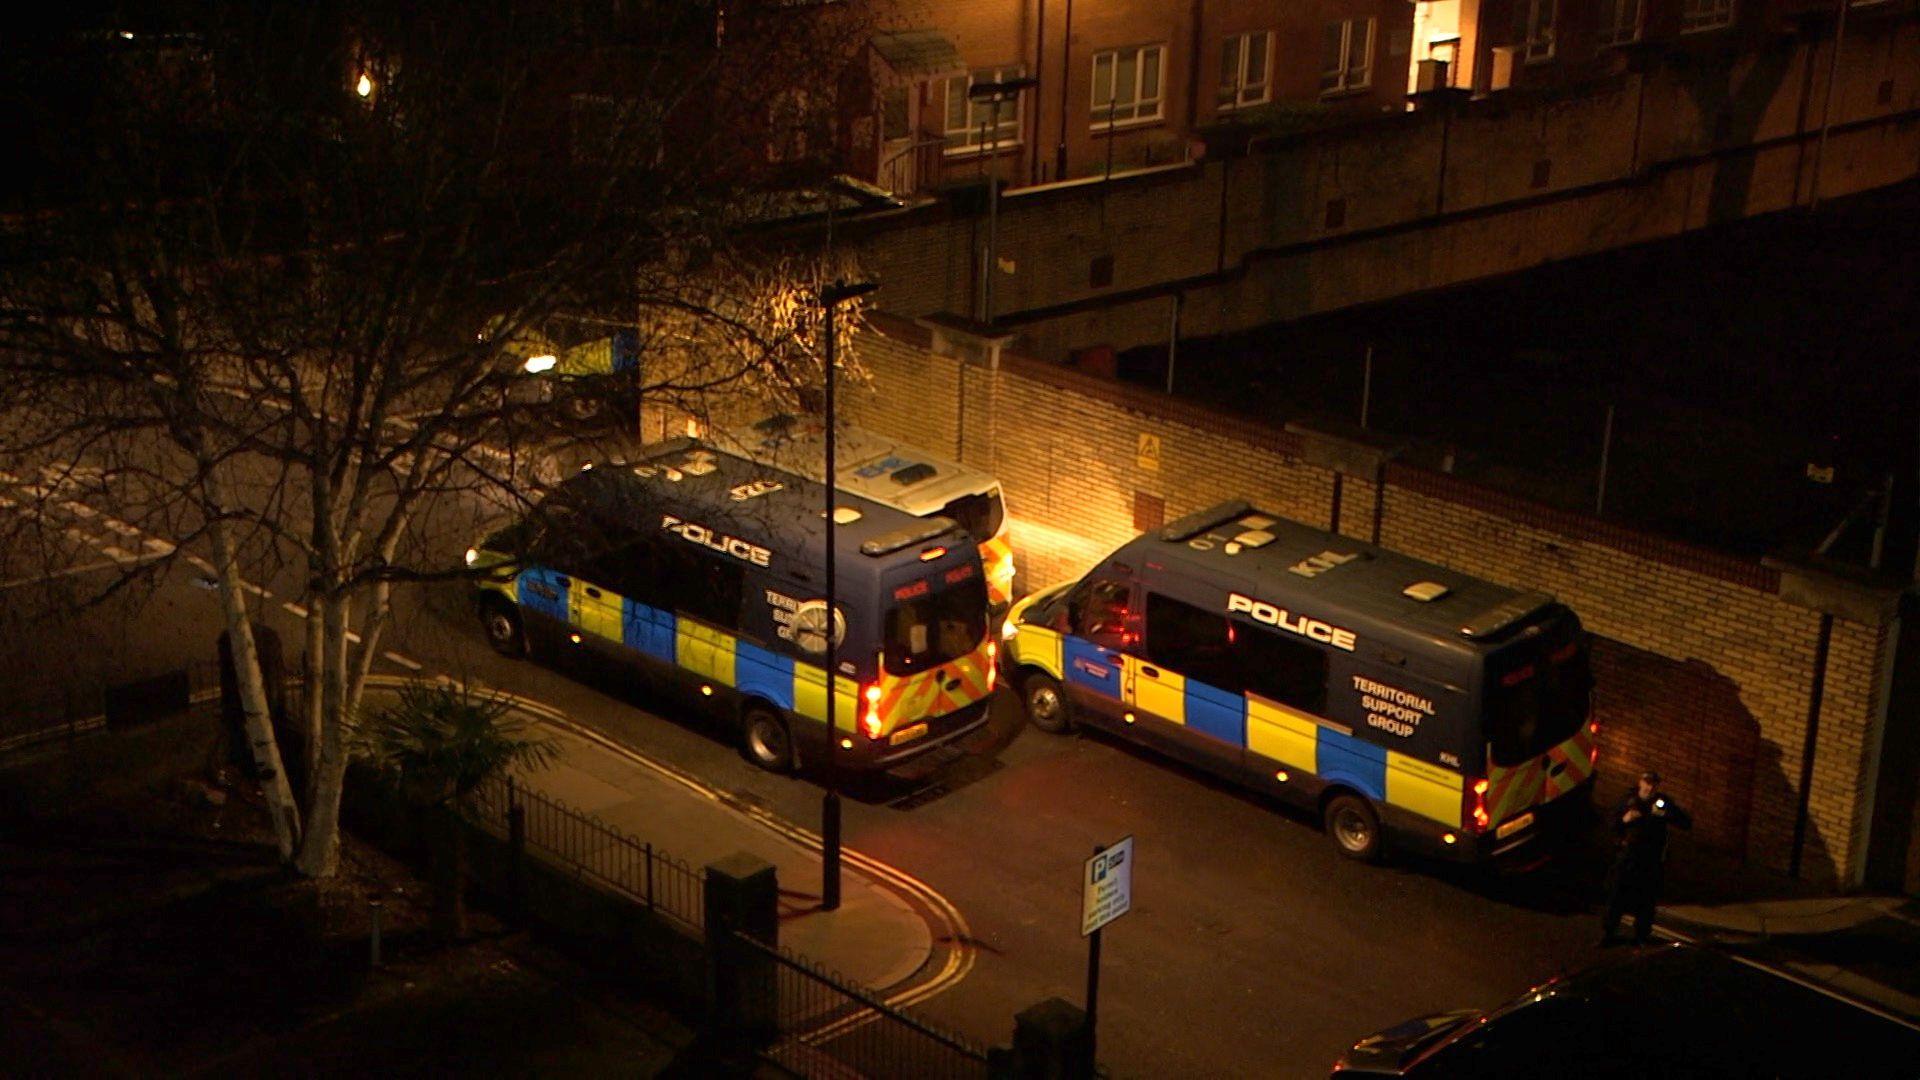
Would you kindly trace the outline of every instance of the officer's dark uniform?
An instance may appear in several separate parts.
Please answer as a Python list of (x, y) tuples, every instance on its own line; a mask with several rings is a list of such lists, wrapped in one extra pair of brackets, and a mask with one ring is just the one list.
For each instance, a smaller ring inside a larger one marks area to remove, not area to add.
[[(1637, 789), (1630, 791), (1614, 810), (1613, 825), (1622, 842), (1611, 879), (1604, 929), (1606, 940), (1616, 937), (1623, 914), (1631, 914), (1635, 921), (1634, 941), (1644, 944), (1649, 940), (1662, 881), (1669, 825), (1690, 830), (1692, 816), (1672, 799), (1656, 790), (1653, 799), (1641, 799)], [(1623, 819), (1629, 809), (1638, 809), (1641, 815), (1629, 823)]]

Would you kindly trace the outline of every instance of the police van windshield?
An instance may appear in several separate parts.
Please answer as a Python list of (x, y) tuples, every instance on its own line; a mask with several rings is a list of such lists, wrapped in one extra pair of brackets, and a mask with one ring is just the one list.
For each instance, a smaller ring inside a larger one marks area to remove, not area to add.
[(967, 655), (979, 646), (987, 631), (987, 598), (983, 577), (974, 564), (965, 564), (895, 588), (885, 622), (883, 662), (887, 674), (902, 676), (922, 672)]
[(1004, 518), (1004, 507), (998, 487), (991, 491), (959, 497), (946, 504), (938, 513), (954, 520), (977, 541), (985, 541), (997, 536)]
[(1498, 651), (1489, 659), (1486, 688), (1486, 731), (1494, 765), (1511, 766), (1541, 754), (1574, 735), (1586, 720), (1591, 684), (1587, 654), (1572, 618), (1562, 617), (1549, 626), (1546, 632)]

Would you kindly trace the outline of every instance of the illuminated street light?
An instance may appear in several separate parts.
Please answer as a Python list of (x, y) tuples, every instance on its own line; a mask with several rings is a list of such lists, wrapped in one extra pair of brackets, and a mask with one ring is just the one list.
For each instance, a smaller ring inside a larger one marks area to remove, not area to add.
[(362, 72), (359, 76), (355, 88), (357, 95), (364, 99), (370, 98), (374, 89), (374, 83), (368, 73)]

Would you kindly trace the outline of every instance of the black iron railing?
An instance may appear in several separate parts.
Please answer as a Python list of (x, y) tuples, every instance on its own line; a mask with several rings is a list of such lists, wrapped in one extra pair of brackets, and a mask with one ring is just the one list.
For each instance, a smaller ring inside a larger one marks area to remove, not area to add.
[(837, 1079), (849, 1077), (912, 1077), (930, 1080), (979, 1080), (987, 1075), (987, 1052), (966, 1039), (883, 1000), (878, 994), (827, 968), (783, 949), (737, 934), (735, 944), (772, 964), (773, 1020), (778, 1036), (761, 1052), (770, 1061), (800, 1076)]
[(524, 843), (526, 851), (573, 870), (576, 875), (698, 932), (703, 928), (704, 882), (699, 870), (643, 841), (637, 840), (593, 816), (567, 807), (563, 802), (523, 788), (511, 776), (488, 779), (467, 798), (464, 808), (469, 819), (489, 832), (515, 843)]

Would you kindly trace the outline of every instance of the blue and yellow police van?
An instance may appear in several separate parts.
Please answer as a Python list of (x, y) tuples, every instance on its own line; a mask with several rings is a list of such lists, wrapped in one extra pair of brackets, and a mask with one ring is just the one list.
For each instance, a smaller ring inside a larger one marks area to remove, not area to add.
[(1206, 771), (1315, 811), (1342, 853), (1361, 859), (1377, 858), (1385, 840), (1452, 859), (1478, 860), (1513, 852), (1589, 804), (1596, 758), (1588, 643), (1575, 613), (1544, 593), (1515, 590), (1260, 511), (1237, 500), (1189, 516), (1122, 546), (1079, 581), (1036, 594), (1015, 605), (1003, 627), (1007, 681), (1018, 688), (1031, 724), (1058, 733), (1080, 723), (1117, 733)]
[[(995, 677), (996, 640), (990, 631), (986, 582), (977, 546), (950, 518), (919, 518), (843, 492), (836, 499), (835, 612), (826, 610), (824, 489), (816, 483), (684, 437), (644, 448), (628, 460), (590, 464), (562, 483), (529, 514), (467, 552), (467, 562), (477, 572), (478, 606), (488, 639), (506, 655), (584, 647), (638, 666), (734, 722), (744, 756), (766, 769), (786, 770), (830, 752), (837, 767), (883, 769), (960, 738), (984, 724)], [(833, 638), (835, 735), (830, 743), (825, 721), (829, 633)]]

